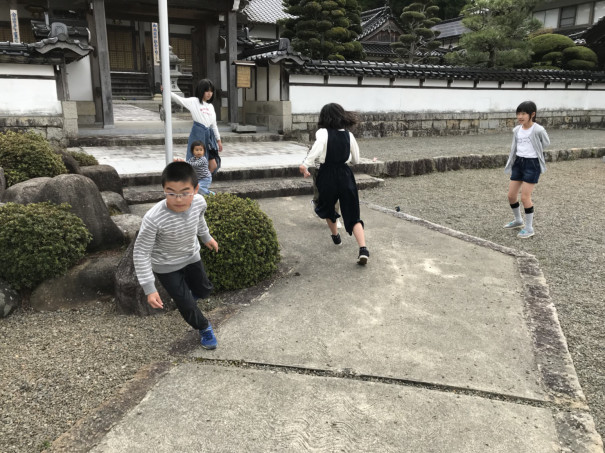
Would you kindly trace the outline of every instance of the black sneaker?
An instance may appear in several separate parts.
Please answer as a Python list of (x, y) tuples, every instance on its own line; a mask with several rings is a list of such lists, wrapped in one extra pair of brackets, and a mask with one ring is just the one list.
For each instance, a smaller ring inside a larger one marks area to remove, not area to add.
[(360, 247), (357, 264), (362, 265), (368, 264), (367, 263), (370, 255), (368, 249), (365, 247)]
[(341, 245), (342, 241), (339, 233), (335, 234), (337, 235), (331, 235), (331, 237), (335, 245)]

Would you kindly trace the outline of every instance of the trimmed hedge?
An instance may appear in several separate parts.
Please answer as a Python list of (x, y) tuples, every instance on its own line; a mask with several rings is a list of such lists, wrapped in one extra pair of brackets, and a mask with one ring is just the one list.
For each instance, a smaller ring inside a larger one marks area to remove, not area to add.
[(99, 165), (99, 164), (96, 158), (88, 153), (75, 151), (67, 151), (78, 163), (81, 166), (88, 166)]
[(68, 172), (59, 155), (55, 153), (47, 140), (40, 135), (32, 132), (21, 133), (19, 132), (8, 131), (4, 133), (0, 133), (0, 167), (3, 167), (6, 175), (7, 183), (9, 187), (23, 181), (38, 177), (54, 177)]
[(32, 288), (44, 280), (64, 273), (85, 255), (86, 248), (92, 237), (81, 219), (69, 211), (70, 207), (67, 203), (56, 205), (48, 202), (23, 205), (12, 203), (8, 203), (0, 207), (0, 277), (10, 283), (15, 289)]
[(217, 290), (233, 290), (253, 286), (271, 276), (277, 269), (277, 264), (280, 259), (279, 246), (276, 233), (271, 220), (260, 208), (257, 202), (247, 198), (241, 198), (235, 195), (226, 193), (220, 193), (206, 198), (208, 206), (205, 216), (211, 234), (219, 245), (219, 252), (210, 251), (202, 243), (201, 252), (202, 257), (209, 279)]

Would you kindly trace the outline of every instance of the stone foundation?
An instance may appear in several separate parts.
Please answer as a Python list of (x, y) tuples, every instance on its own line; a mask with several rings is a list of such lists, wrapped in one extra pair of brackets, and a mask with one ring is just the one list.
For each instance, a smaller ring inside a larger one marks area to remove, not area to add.
[(62, 102), (63, 116), (8, 116), (0, 117), (0, 132), (12, 131), (19, 132), (24, 132), (31, 131), (39, 134), (48, 140), (53, 147), (59, 149), (67, 147), (70, 139), (78, 137), (78, 114), (75, 102), (67, 101)]
[[(360, 114), (360, 122), (353, 131), (358, 138), (384, 137), (395, 137), (465, 135), (475, 135), (500, 132), (509, 132), (517, 123), (514, 112), (504, 112), (482, 113), (473, 112), (451, 113), (366, 113)], [(537, 121), (547, 129), (605, 128), (605, 110), (562, 110), (560, 111), (538, 111)], [(287, 136), (291, 139), (306, 141), (313, 141), (315, 132), (317, 128), (318, 114), (292, 114), (292, 130)]]

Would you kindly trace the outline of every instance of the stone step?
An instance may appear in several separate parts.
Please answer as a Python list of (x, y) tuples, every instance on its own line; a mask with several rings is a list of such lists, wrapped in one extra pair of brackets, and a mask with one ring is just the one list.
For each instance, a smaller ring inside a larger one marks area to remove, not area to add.
[[(213, 181), (211, 188), (215, 193), (232, 193), (242, 197), (248, 197), (254, 199), (312, 194), (312, 179), (299, 177), (241, 180)], [(150, 185), (125, 187), (123, 191), (125, 200), (131, 205), (151, 203), (165, 199), (161, 185), (158, 183)], [(355, 174), (358, 190), (377, 187), (385, 181), (365, 174)]]
[[(163, 145), (165, 142), (165, 137), (164, 133), (154, 132), (148, 133), (143, 131), (143, 133), (119, 135), (116, 133), (112, 135), (87, 135), (83, 134), (74, 139), (70, 139), (69, 147), (96, 147), (119, 146)], [(235, 133), (221, 133), (222, 144), (229, 143), (256, 142), (277, 141), (284, 141), (284, 136), (276, 133), (268, 132), (258, 132), (256, 133), (237, 134)], [(185, 133), (175, 133), (173, 136), (173, 144), (181, 145), (188, 144), (189, 132)]]
[[(270, 167), (266, 168), (225, 169), (221, 169), (213, 178), (213, 184), (224, 181), (236, 181), (260, 179), (274, 179), (295, 178), (300, 176), (298, 167)], [(143, 173), (120, 176), (123, 188), (124, 187), (161, 185), (161, 172), (156, 173)]]

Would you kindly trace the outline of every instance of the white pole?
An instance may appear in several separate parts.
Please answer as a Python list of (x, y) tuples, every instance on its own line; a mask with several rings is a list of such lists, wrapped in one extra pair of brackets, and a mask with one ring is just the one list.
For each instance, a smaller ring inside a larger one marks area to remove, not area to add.
[(158, 0), (160, 39), (161, 76), (163, 89), (162, 94), (163, 105), (165, 117), (165, 153), (167, 165), (173, 161), (172, 142), (171, 96), (170, 62), (169, 61), (169, 32), (168, 17), (167, 0)]

